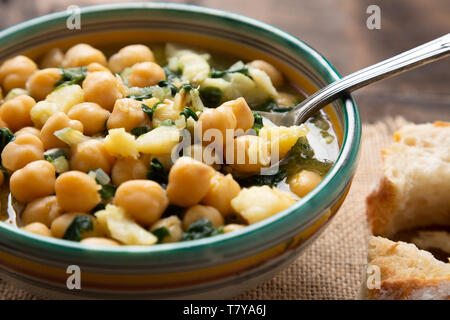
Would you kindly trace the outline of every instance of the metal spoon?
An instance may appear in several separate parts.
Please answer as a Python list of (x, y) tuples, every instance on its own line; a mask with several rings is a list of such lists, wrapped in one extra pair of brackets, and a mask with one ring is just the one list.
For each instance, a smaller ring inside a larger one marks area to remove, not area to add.
[(298, 125), (304, 122), (315, 113), (325, 106), (346, 93), (351, 92), (372, 83), (379, 81), (440, 59), (450, 55), (450, 33), (410, 50), (378, 63), (351, 74), (330, 84), (307, 98), (288, 112), (282, 113), (260, 112), (261, 115), (277, 125), (289, 126)]

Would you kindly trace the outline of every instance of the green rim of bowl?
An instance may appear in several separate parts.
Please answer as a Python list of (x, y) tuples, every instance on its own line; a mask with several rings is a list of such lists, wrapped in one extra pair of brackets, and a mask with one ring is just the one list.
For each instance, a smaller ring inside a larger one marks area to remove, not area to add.
[[(185, 258), (191, 260), (197, 257), (200, 264), (210, 260), (209, 258), (215, 256), (238, 258), (237, 248), (242, 251), (240, 256), (245, 257), (247, 248), (268, 249), (288, 239), (285, 235), (287, 231), (294, 235), (299, 233), (321, 217), (324, 211), (343, 194), (350, 183), (355, 170), (360, 146), (361, 126), (359, 114), (355, 101), (350, 95), (338, 101), (344, 120), (344, 138), (337, 161), (320, 185), (304, 198), (291, 207), (271, 217), (236, 232), (193, 241), (151, 246), (90, 247), (74, 242), (40, 236), (27, 232), (5, 223), (0, 223), (1, 238), (0, 243), (16, 250), (23, 247), (22, 251), (28, 255), (39, 252), (39, 257), (63, 257), (67, 260), (77, 259), (90, 265), (147, 265), (151, 262), (157, 264), (161, 258), (168, 264), (179, 263)], [(104, 19), (116, 15), (126, 16), (138, 12), (141, 16), (144, 10), (158, 11), (169, 16), (209, 21), (213, 24), (254, 33), (293, 52), (304, 61), (321, 77), (323, 82), (329, 83), (340, 79), (340, 75), (324, 57), (305, 43), (283, 31), (262, 22), (240, 15), (219, 10), (190, 5), (159, 3), (128, 3), (124, 4), (99, 5), (81, 8), (83, 20)], [(65, 22), (68, 16), (68, 12), (58, 12), (30, 20), (4, 30), (0, 34), (0, 39), (4, 47), (17, 41), (17, 39), (34, 34)], [(297, 226), (294, 231), (291, 226)], [(270, 244), (267, 239), (273, 240)]]

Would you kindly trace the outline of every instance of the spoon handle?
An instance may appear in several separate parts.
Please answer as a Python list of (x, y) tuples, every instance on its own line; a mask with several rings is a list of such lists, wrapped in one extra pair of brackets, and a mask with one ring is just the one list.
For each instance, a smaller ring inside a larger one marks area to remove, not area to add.
[(330, 103), (339, 97), (342, 93), (351, 92), (372, 83), (404, 72), (428, 63), (432, 62), (450, 55), (450, 33), (410, 50), (378, 63), (346, 76), (339, 80), (332, 83), (310, 96), (294, 108), (295, 112), (295, 123), (298, 124), (302, 123), (324, 106)]

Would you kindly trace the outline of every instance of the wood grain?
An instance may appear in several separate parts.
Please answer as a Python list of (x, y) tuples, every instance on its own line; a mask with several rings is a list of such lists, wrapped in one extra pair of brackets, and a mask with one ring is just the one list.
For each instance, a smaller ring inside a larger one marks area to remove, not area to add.
[[(188, 3), (226, 10), (246, 15), (274, 25), (303, 40), (322, 53), (344, 75), (394, 55), (449, 32), (450, 4), (449, 0), (400, 0), (392, 1), (370, 0), (320, 0), (310, 1), (288, 0), (188, 0), (171, 2)], [(450, 121), (450, 59), (446, 59), (399, 76), (374, 84), (355, 93), (356, 100), (360, 108), (363, 122), (374, 122), (392, 115), (401, 115), (410, 121), (421, 122), (440, 120)], [(21, 0), (1, 0), (0, 5), (0, 25), (2, 29), (33, 17), (51, 12), (65, 9), (75, 2), (80, 6), (120, 1), (102, 0), (41, 0), (37, 1)], [(366, 26), (366, 8), (372, 4), (377, 4), (381, 9), (381, 30), (369, 30)]]

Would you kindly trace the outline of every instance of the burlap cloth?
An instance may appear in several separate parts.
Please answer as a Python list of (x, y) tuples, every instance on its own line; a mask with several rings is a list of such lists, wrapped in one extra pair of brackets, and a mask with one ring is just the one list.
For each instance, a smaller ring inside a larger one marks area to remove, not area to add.
[[(392, 141), (392, 133), (400, 126), (407, 122), (402, 118), (389, 118), (382, 122), (363, 126), (363, 132), (360, 162), (351, 189), (342, 207), (328, 227), (322, 234), (292, 265), (270, 280), (262, 284), (258, 287), (242, 295), (237, 299), (354, 299), (360, 285), (366, 262), (367, 239), (369, 232), (365, 216), (365, 197), (374, 186), (378, 180), (381, 168), (381, 159), (380, 150)], [(37, 299), (33, 295), (12, 286), (0, 280), (0, 299)]]

